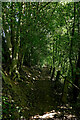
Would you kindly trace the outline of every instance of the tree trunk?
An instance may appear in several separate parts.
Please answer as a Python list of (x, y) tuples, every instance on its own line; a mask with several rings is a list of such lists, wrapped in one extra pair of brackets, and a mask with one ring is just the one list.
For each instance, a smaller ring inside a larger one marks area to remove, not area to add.
[(51, 82), (54, 76), (55, 71), (55, 67), (54, 66), (52, 73), (50, 81), (51, 79)]
[(61, 71), (58, 71), (56, 76), (54, 88), (56, 89), (57, 87), (57, 83), (59, 82), (60, 72)]
[[(78, 59), (76, 67), (76, 73), (74, 83), (77, 87), (79, 87), (80, 81), (80, 50), (79, 52)], [(78, 95), (79, 94), (79, 90), (75, 87), (73, 87), (73, 99), (76, 103)]]
[(72, 63), (73, 57), (73, 38), (74, 40), (73, 36), (74, 38), (75, 26), (75, 16), (76, 12), (75, 14), (76, 10), (76, 3), (74, 1), (74, 18), (72, 30), (72, 36), (70, 46), (70, 51), (69, 58), (71, 70), (72, 81), (74, 78), (73, 65), (73, 61)]
[[(79, 40), (79, 45), (78, 54), (78, 58), (76, 66), (76, 72), (75, 76), (74, 83), (77, 87), (80, 87), (79, 85), (80, 83), (80, 42)], [(77, 100), (77, 98), (79, 94), (79, 90), (75, 87), (73, 87), (73, 101), (76, 102)], [(79, 6), (80, 8), (80, 3), (77, 5), (79, 5), (77, 9), (78, 13), (78, 17), (77, 15), (78, 19), (78, 35), (80, 39), (80, 19), (79, 14), (80, 16), (80, 11)]]
[(62, 103), (65, 104), (67, 103), (67, 98), (68, 88), (68, 84), (67, 77), (65, 77), (63, 90), (62, 92), (62, 96), (61, 100), (62, 98)]

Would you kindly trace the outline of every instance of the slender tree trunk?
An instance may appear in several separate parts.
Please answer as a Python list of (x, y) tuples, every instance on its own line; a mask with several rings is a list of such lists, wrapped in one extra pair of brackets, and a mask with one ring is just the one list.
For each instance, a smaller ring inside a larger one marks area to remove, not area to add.
[(59, 79), (60, 73), (60, 71), (57, 72), (56, 81), (60, 80)]
[(13, 18), (15, 17), (13, 11), (13, 1), (11, 4), (11, 11), (12, 9), (11, 14), (11, 27), (10, 25), (11, 31), (11, 47), (12, 45), (11, 51), (12, 55), (11, 56), (11, 67), (10, 72), (12, 77), (13, 77), (15, 73), (15, 67), (16, 67), (15, 63), (16, 65), (15, 60), (15, 43), (14, 36), (15, 38), (14, 27), (14, 22)]
[(52, 73), (50, 81), (51, 80), (52, 82), (53, 77), (54, 79), (55, 68), (54, 66)]
[[(16, 18), (15, 17), (14, 6), (15, 8), (15, 3), (12, 2), (11, 5), (11, 27), (10, 25), (11, 31), (11, 40), (12, 52), (11, 50), (12, 54), (11, 65), (10, 73), (12, 78), (14, 79), (16, 76), (19, 77), (18, 64), (18, 56), (19, 42), (19, 38), (18, 40), (19, 37), (17, 36), (20, 34), (16, 33), (16, 31), (14, 31), (15, 25), (14, 23)], [(19, 34), (17, 35), (15, 34)], [(18, 25), (18, 27), (19, 27), (19, 26)]]
[[(77, 87), (79, 87), (80, 79), (80, 51), (79, 51), (77, 64), (76, 67), (76, 73), (74, 83)], [(79, 94), (79, 90), (75, 87), (73, 87), (73, 99), (76, 103), (78, 95)]]
[[(52, 70), (51, 79), (50, 79), (52, 81), (53, 77), (54, 77), (54, 73), (55, 73), (55, 67), (54, 67), (54, 63), (56, 62), (54, 61), (54, 43), (53, 43), (53, 57), (52, 57), (53, 62), (52, 62), (52, 67), (51, 70)], [(54, 41), (53, 41), (54, 42)]]
[[(2, 44), (5, 44), (7, 46), (4, 46), (5, 50), (7, 50), (8, 54), (6, 54), (7, 58), (7, 60), (5, 57), (6, 61), (6, 65), (8, 66), (6, 72), (7, 70), (8, 75), (10, 71), (11, 59), (12, 59), (11, 55), (12, 56), (11, 50), (12, 52), (12, 49), (10, 37), (10, 32), (7, 32), (7, 26), (6, 21), (6, 17), (10, 17), (7, 15), (6, 16), (6, 7), (4, 5), (4, 4), (3, 2), (2, 6), (5, 7), (5, 9), (1, 10), (3, 11), (2, 20), (2, 26), (3, 24), (2, 28), (3, 26), (3, 31), (2, 32), (3, 36), (4, 36), (4, 32), (5, 33), (5, 37), (3, 37), (2, 36)], [(7, 41), (6, 43), (4, 42)]]
[(60, 71), (57, 71), (57, 75), (56, 76), (54, 88), (56, 89), (57, 87), (57, 83), (58, 85), (60, 75)]
[(67, 98), (68, 88), (68, 84), (67, 77), (65, 77), (63, 90), (62, 92), (62, 96), (61, 100), (62, 98), (62, 103), (65, 104), (67, 103)]
[[(76, 72), (75, 76), (74, 83), (77, 87), (80, 87), (79, 85), (80, 83), (80, 42), (79, 40), (79, 45), (78, 54), (78, 58), (76, 66)], [(76, 103), (77, 99), (77, 98), (79, 94), (79, 90), (75, 87), (73, 87), (73, 99)], [(78, 35), (80, 39), (80, 21), (79, 14), (80, 16), (80, 11), (79, 6), (80, 8), (80, 2), (77, 10), (78, 12)]]
[(71, 71), (72, 81), (74, 78), (73, 65), (72, 61), (73, 57), (73, 38), (75, 30), (75, 16), (76, 12), (75, 14), (76, 8), (76, 3), (74, 1), (74, 18), (72, 30), (72, 36), (71, 40), (70, 49), (69, 59), (71, 68)]

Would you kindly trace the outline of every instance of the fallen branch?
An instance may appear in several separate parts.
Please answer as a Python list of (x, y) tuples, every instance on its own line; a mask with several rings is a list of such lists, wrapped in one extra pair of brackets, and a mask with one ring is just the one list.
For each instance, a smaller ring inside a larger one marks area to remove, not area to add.
[[(80, 91), (80, 88), (68, 80), (67, 81)], [(64, 78), (65, 78), (61, 73), (60, 75)]]

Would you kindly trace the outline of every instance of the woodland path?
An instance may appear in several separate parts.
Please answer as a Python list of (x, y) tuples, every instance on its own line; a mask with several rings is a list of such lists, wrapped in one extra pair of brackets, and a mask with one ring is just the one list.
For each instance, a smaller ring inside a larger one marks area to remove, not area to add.
[[(41, 106), (45, 107), (47, 103), (48, 107), (50, 107), (55, 108), (54, 109), (48, 112), (44, 112), (44, 114), (37, 114), (29, 118), (31, 119), (28, 120), (39, 120), (37, 119), (42, 120), (51, 120), (49, 119), (58, 120), (77, 120), (76, 116), (73, 114), (72, 113), (72, 107), (70, 107), (67, 103), (65, 106), (61, 104), (61, 106), (58, 102), (60, 101), (61, 94), (58, 89), (61, 89), (58, 87), (56, 91), (54, 88), (54, 82), (51, 82), (50, 79), (50, 73), (49, 75), (48, 70), (47, 68), (43, 68), (42, 71), (37, 71), (36, 69), (36, 77), (34, 77), (34, 82), (33, 82), (36, 87), (37, 85), (38, 89), (34, 92), (39, 93), (40, 91), (42, 99), (40, 99), (40, 103), (39, 103), (40, 105), (42, 101), (43, 105), (45, 101), (46, 104)], [(50, 101), (51, 103), (51, 104), (49, 103)], [(43, 110), (46, 111), (46, 109)], [(53, 107), (52, 106), (53, 103)], [(37, 95), (38, 97), (38, 94)]]
[[(12, 101), (16, 101), (15, 106), (22, 107), (22, 111), (23, 109), (25, 115), (23, 119), (20, 118), (20, 120), (27, 120), (27, 119), (24, 118), (28, 118), (28, 120), (36, 120), (36, 119), (43, 120), (51, 120), (49, 119), (58, 120), (74, 120), (78, 120), (75, 115), (74, 112), (73, 108), (69, 104), (63, 105), (62, 106), (61, 100), (63, 84), (58, 81), (56, 88), (55, 85), (55, 81), (50, 81), (50, 76), (49, 72), (47, 68), (45, 68), (41, 69), (43, 70), (30, 68), (23, 66), (22, 70), (20, 74), (21, 74), (21, 79), (18, 81), (13, 81), (9, 79), (6, 79), (8, 84), (6, 88), (6, 80), (4, 83), (6, 91), (8, 90), (6, 89), (10, 89), (7, 94), (9, 94), (8, 95)], [(12, 105), (14, 106), (13, 102)], [(9, 92), (12, 91), (12, 93)], [(19, 102), (20, 101), (22, 102)]]

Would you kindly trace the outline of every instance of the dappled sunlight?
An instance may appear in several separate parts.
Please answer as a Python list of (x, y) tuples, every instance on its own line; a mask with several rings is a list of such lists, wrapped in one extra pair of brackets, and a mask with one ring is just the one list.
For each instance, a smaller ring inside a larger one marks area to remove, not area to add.
[(47, 119), (51, 119), (51, 118), (56, 120), (57, 119), (65, 119), (63, 120), (68, 119), (66, 120), (70, 119), (77, 120), (75, 115), (71, 114), (70, 111), (66, 111), (72, 109), (72, 107), (66, 106), (58, 106), (58, 109), (57, 110), (53, 110), (49, 112), (46, 112), (42, 115), (36, 115), (31, 117), (30, 120), (34, 119), (32, 120), (38, 119), (42, 119), (40, 120), (45, 119), (43, 120)]
[(63, 113), (59, 111), (52, 110), (52, 111), (44, 113), (44, 115), (36, 115), (31, 117), (30, 120), (34, 119), (32, 120), (38, 119), (42, 120), (42, 119), (46, 120), (44, 119), (51, 119), (51, 118), (55, 120), (58, 119), (65, 119), (63, 120), (68, 119), (66, 120), (70, 119), (77, 120), (75, 115), (70, 114), (64, 111), (63, 112)]
[[(43, 120), (80, 120), (80, 41), (79, 37), (80, 33), (79, 18), (79, 7), (80, 3), (78, 2), (67, 2), (28, 2), (16, 2), (17, 0), (14, 2), (2, 2), (2, 17), (1, 15), (2, 23), (2, 43), (1, 47), (2, 56), (0, 52), (1, 63), (0, 67), (2, 70), (2, 92), (3, 111), (2, 109), (3, 114), (2, 119), (5, 120)], [(1, 100), (0, 102), (0, 108), (1, 106)]]

